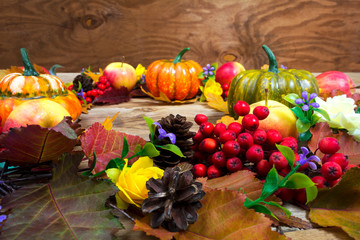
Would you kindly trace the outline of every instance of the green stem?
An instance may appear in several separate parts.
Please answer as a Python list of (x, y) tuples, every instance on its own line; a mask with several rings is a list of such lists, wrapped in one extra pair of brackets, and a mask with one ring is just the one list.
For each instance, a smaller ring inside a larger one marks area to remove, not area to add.
[(268, 71), (271, 72), (275, 73), (275, 74), (279, 73), (277, 62), (275, 56), (271, 50), (265, 45), (262, 46), (262, 47), (266, 53), (268, 57), (269, 61), (269, 67)]
[(23, 76), (39, 76), (39, 73), (37, 73), (34, 67), (31, 63), (28, 57), (28, 56), (27, 52), (25, 48), (21, 48), (21, 54), (24, 67), (24, 71)]
[(185, 52), (189, 51), (191, 49), (188, 47), (186, 48), (185, 48), (177, 55), (173, 61), (174, 64), (181, 62), (181, 59)]
[(253, 201), (248, 204), (243, 204), (246, 206), (244, 207), (250, 208), (257, 204), (257, 203), (262, 202), (276, 191), (280, 188), (284, 187), (286, 182), (291, 175), (295, 173), (300, 166), (301, 165), (297, 165), (278, 183), (276, 188), (272, 191), (265, 195)]

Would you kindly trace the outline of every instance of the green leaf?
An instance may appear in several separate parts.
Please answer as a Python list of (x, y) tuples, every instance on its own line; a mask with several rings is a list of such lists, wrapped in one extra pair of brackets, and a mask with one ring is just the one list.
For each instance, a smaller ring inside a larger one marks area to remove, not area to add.
[(273, 165), (272, 169), (268, 173), (263, 186), (262, 192), (260, 197), (263, 197), (271, 194), (276, 190), (278, 186), (277, 185), (279, 181), (279, 176), (276, 169), (274, 165)]
[(297, 119), (296, 123), (296, 127), (298, 132), (301, 133), (305, 132), (309, 130), (311, 126), (310, 122), (306, 123), (302, 122), (301, 119)]
[(301, 121), (307, 123), (305, 122), (309, 122), (309, 121), (305, 116), (303, 110), (298, 106), (291, 108), (290, 110), (295, 114), (297, 118), (301, 120)]
[(299, 134), (299, 138), (301, 142), (307, 142), (312, 136), (311, 132), (309, 130), (307, 131)]
[(314, 185), (315, 186), (308, 187), (304, 190), (306, 190), (307, 202), (305, 203), (307, 203), (313, 200), (317, 197), (318, 191), (317, 187)]
[(111, 214), (111, 210), (105, 206), (106, 199), (118, 191), (117, 187), (109, 181), (98, 181), (92, 178), (78, 175), (78, 166), (83, 158), (83, 154), (75, 154), (62, 157), (53, 170), (53, 179), (48, 183), (44, 184), (27, 184), (18, 189), (11, 194), (2, 199), (1, 204), (4, 209), (12, 209), (11, 213), (2, 227), (1, 232), (1, 239), (109, 239), (113, 239), (113, 232), (123, 228), (118, 220)]
[(283, 99), (290, 103), (294, 105), (296, 105), (295, 100), (300, 98), (297, 94), (293, 93), (290, 93), (283, 97)]
[(311, 187), (315, 185), (315, 183), (306, 175), (302, 173), (294, 173), (294, 174), (290, 176), (288, 180), (286, 182), (284, 187), (286, 188), (293, 189), (298, 189)]
[(185, 157), (181, 151), (179, 147), (173, 144), (167, 144), (165, 145), (155, 145), (156, 147), (164, 149), (174, 153), (175, 154), (181, 157)]
[(290, 211), (286, 208), (282, 206), (276, 202), (272, 201), (268, 202), (265, 203), (279, 208), (283, 210), (285, 213), (287, 217), (291, 216), (291, 211)]
[(154, 121), (151, 118), (144, 116), (143, 117), (145, 120), (148, 126), (150, 133), (151, 139), (152, 141), (155, 133), (155, 126), (153, 125)]
[(155, 157), (160, 155), (160, 153), (156, 148), (154, 144), (150, 142), (147, 142), (144, 146), (142, 150), (139, 153), (138, 151), (138, 156), (146, 156), (151, 157), (149, 158)]
[(118, 166), (115, 160), (116, 159), (111, 159), (106, 166), (105, 170), (112, 168), (118, 168)]
[(311, 125), (311, 126), (315, 125), (321, 117), (315, 114), (314, 113), (311, 117), (311, 123), (310, 121)]
[(82, 173), (81, 175), (84, 176), (91, 176), (92, 174), (93, 169), (95, 168), (97, 160), (96, 162), (96, 154), (94, 150), (93, 153), (94, 156), (92, 164), (89, 170)]
[(125, 138), (125, 134), (123, 137), (123, 145), (121, 159), (124, 159), (127, 155), (129, 152), (129, 145), (127, 139)]
[(212, 64), (211, 63), (211, 67), (214, 67), (216, 69), (213, 71), (214, 73), (215, 76), (215, 73), (218, 67), (218, 63), (216, 62)]
[(135, 154), (139, 152), (139, 150), (140, 152), (142, 148), (140, 144), (136, 145), (136, 147), (134, 148), (134, 152)]
[(251, 207), (251, 208), (255, 210), (257, 212), (263, 213), (269, 215), (278, 220), (278, 219), (268, 208), (263, 205), (259, 204), (256, 204)]
[(328, 121), (330, 121), (330, 118), (328, 114), (325, 110), (316, 108), (313, 108), (313, 111), (315, 111), (319, 113)]
[(276, 146), (277, 148), (286, 159), (288, 163), (291, 168), (292, 170), (293, 168), (293, 167), (295, 156), (294, 151), (290, 148), (289, 147), (276, 144)]
[(199, 73), (198, 76), (199, 79), (203, 79), (204, 77), (203, 71)]

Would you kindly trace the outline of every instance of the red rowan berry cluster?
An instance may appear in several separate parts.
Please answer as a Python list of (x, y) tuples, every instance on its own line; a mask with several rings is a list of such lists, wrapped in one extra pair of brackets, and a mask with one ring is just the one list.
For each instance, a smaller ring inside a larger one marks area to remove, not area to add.
[(94, 89), (90, 90), (83, 94), (87, 103), (90, 103), (97, 97), (104, 94), (105, 91), (111, 90), (111, 88), (110, 84), (105, 76), (101, 75), (103, 76), (100, 76), (99, 81), (94, 84)]

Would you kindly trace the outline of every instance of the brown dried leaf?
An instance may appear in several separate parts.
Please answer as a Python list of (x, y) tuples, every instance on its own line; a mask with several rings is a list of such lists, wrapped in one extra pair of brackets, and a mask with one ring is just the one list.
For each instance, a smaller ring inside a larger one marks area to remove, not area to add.
[[(311, 139), (308, 144), (308, 146), (313, 153), (317, 148), (320, 140), (325, 137), (333, 137), (337, 139), (340, 143), (341, 148), (338, 152), (342, 153), (348, 156), (349, 160), (349, 163), (357, 165), (360, 164), (360, 142), (358, 142), (351, 136), (344, 132), (340, 131), (338, 133), (334, 134), (332, 130), (327, 123), (317, 123), (314, 127), (309, 130), (313, 135)], [(317, 151), (316, 155), (321, 158), (324, 154), (319, 151)]]

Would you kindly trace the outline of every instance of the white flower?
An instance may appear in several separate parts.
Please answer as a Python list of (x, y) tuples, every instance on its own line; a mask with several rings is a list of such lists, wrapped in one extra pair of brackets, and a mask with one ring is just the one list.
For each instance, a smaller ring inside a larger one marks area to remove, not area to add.
[(346, 129), (349, 135), (353, 135), (356, 140), (360, 142), (360, 114), (355, 113), (355, 109), (356, 107), (354, 99), (350, 98), (347, 98), (345, 94), (343, 95), (336, 96), (332, 98), (330, 97), (324, 101), (317, 97), (316, 102), (320, 105), (319, 109), (325, 110), (328, 114), (330, 118), (330, 122), (320, 115), (321, 117), (320, 122), (328, 122), (330, 127), (340, 129)]

